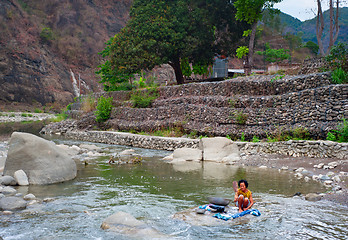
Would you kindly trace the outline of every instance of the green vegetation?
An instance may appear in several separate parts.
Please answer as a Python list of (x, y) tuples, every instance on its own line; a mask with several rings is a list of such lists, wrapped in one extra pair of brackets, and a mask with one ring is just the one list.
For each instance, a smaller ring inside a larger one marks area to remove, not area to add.
[(331, 48), (330, 52), (326, 58), (325, 58), (329, 65), (332, 72), (332, 82), (335, 84), (341, 84), (348, 83), (348, 45), (340, 42), (339, 43)]
[(234, 113), (235, 120), (237, 124), (244, 125), (245, 125), (248, 118), (248, 115), (247, 114), (242, 112), (243, 111), (238, 111)]
[(332, 83), (337, 84), (341, 84), (348, 83), (348, 72), (344, 71), (341, 67), (334, 69), (331, 74), (332, 82)]
[(112, 107), (113, 107), (112, 104), (113, 99), (112, 97), (106, 98), (103, 96), (101, 96), (98, 100), (97, 106), (97, 110), (95, 113), (97, 123), (98, 122), (103, 122), (109, 119), (111, 115)]
[(34, 113), (43, 113), (43, 110), (36, 108), (34, 109)]
[[(273, 9), (273, 5), (282, 1), (283, 0), (235, 0), (234, 4), (237, 10), (236, 15), (235, 14), (236, 19), (240, 21), (244, 21), (251, 25), (251, 33), (243, 35), (249, 35), (248, 57), (247, 64), (251, 66), (253, 65), (254, 44), (256, 35), (258, 22), (262, 19), (263, 13), (266, 9), (272, 14), (278, 12), (277, 10)], [(245, 74), (250, 75), (250, 71)]]
[(257, 51), (256, 54), (265, 56), (265, 60), (272, 63), (275, 62), (280, 62), (286, 59), (290, 59), (291, 57), (288, 49), (282, 49), (284, 48), (278, 49), (274, 49), (270, 48), (270, 44), (266, 42), (265, 47), (265, 51)]
[(252, 141), (253, 142), (260, 142), (260, 140), (257, 136), (253, 136)]
[(339, 124), (337, 130), (335, 130), (328, 132), (327, 137), (326, 139), (332, 141), (344, 142), (348, 142), (348, 121), (344, 118), (343, 117), (342, 123)]
[(293, 129), (290, 131), (283, 131), (283, 128), (279, 128), (279, 126), (273, 134), (270, 134), (266, 132), (266, 134), (268, 142), (288, 141), (289, 140), (311, 140), (311, 138), (310, 133), (309, 133), (307, 128), (300, 127)]
[(132, 92), (131, 99), (134, 108), (146, 108), (151, 107), (153, 102), (158, 96), (158, 89), (154, 87), (149, 87), (145, 90), (135, 90)]
[(40, 36), (41, 40), (48, 43), (54, 39), (54, 36), (51, 28), (47, 27), (43, 28), (40, 34)]
[(237, 48), (236, 53), (237, 58), (241, 59), (245, 56), (247, 56), (249, 52), (249, 48), (246, 46), (241, 46)]
[(246, 24), (235, 24), (236, 20), (233, 16), (235, 9), (232, 1), (222, 0), (214, 1), (214, 5), (207, 1), (195, 0), (188, 1), (184, 0), (167, 1), (161, 0), (151, 0), (147, 1), (135, 0), (130, 11), (131, 18), (123, 29), (106, 43), (106, 47), (100, 54), (105, 58), (105, 62), (101, 65), (96, 73), (101, 77), (100, 83), (104, 83), (104, 90), (109, 91), (119, 90), (129, 86), (134, 76), (144, 70), (152, 70), (156, 65), (168, 64), (172, 67), (178, 84), (184, 83), (184, 76), (189, 76), (193, 72), (197, 74), (206, 74), (215, 54), (229, 51), (235, 45), (230, 42), (237, 42), (240, 38), (239, 32), (244, 30)]
[(319, 50), (319, 48), (318, 44), (317, 44), (312, 41), (308, 41), (304, 46), (306, 48), (310, 49), (313, 54), (317, 55)]
[(68, 118), (68, 115), (64, 112), (58, 114), (56, 114), (56, 117), (52, 119), (49, 120), (52, 122), (60, 122)]

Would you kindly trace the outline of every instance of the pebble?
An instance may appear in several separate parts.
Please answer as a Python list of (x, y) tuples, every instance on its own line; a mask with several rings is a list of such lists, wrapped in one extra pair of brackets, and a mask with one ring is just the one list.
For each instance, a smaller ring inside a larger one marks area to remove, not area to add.
[(332, 190), (336, 192), (341, 190), (343, 188), (340, 186), (336, 186), (333, 188), (334, 189)]
[(323, 181), (327, 181), (332, 179), (326, 175), (321, 175), (323, 176), (318, 175), (320, 176), (319, 179)]
[(314, 180), (319, 180), (320, 176), (319, 178), (319, 175), (313, 175), (312, 178)]
[(288, 166), (284, 166), (280, 169), (283, 170), (288, 170), (289, 169)]
[(295, 170), (295, 171), (299, 173), (299, 172), (303, 172), (305, 169), (302, 167), (299, 168)]
[(3, 211), (2, 213), (5, 215), (12, 215), (14, 213), (11, 211)]
[(295, 177), (299, 179), (303, 178), (303, 175), (302, 174), (298, 172), (298, 173), (295, 174)]
[(332, 180), (338, 183), (342, 181), (341, 180), (339, 176), (337, 175), (333, 177)]
[(311, 179), (307, 176), (305, 176), (304, 180), (307, 182)]
[(265, 165), (258, 167), (261, 169), (267, 169), (267, 166), (263, 166)]
[(23, 199), (27, 201), (30, 200), (32, 200), (36, 199), (35, 195), (33, 194), (28, 194), (24, 196)]
[(316, 165), (318, 169), (319, 169), (323, 168), (324, 164), (325, 163), (321, 163), (317, 165)]
[(338, 162), (332, 162), (328, 163), (328, 167), (329, 166), (335, 167), (334, 168), (338, 166)]
[(324, 182), (324, 186), (326, 187), (330, 187), (333, 182), (332, 180), (327, 180), (325, 181)]
[(331, 177), (335, 175), (335, 173), (333, 172), (328, 172), (326, 175), (329, 177)]

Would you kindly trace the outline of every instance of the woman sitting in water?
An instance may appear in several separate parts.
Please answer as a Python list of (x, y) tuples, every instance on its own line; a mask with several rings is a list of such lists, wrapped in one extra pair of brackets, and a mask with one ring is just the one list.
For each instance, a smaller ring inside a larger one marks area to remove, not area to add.
[(234, 202), (235, 202), (237, 207), (239, 208), (239, 212), (241, 212), (250, 209), (254, 203), (254, 201), (252, 197), (252, 193), (248, 188), (247, 190), (248, 184), (249, 183), (245, 180), (240, 180), (238, 183), (239, 188), (237, 190), (235, 194)]

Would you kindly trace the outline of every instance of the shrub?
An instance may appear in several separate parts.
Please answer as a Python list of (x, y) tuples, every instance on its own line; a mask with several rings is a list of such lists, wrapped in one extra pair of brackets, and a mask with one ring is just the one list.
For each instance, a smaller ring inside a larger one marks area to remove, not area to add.
[(235, 114), (235, 119), (236, 123), (241, 125), (245, 125), (248, 118), (248, 115), (244, 113), (241, 111), (237, 111)]
[(49, 42), (54, 39), (53, 33), (51, 28), (47, 27), (43, 28), (40, 34), (40, 38), (45, 42)]
[(113, 99), (112, 97), (106, 98), (102, 96), (98, 99), (97, 110), (95, 113), (97, 122), (103, 122), (109, 119), (111, 115), (112, 107), (113, 107), (112, 104)]
[(300, 128), (296, 128), (292, 131), (293, 139), (296, 140), (309, 140), (311, 139), (310, 134), (307, 129), (308, 128), (298, 127)]
[(252, 141), (253, 142), (260, 142), (260, 140), (257, 136), (253, 136)]
[(131, 99), (134, 108), (146, 108), (151, 107), (153, 102), (158, 96), (158, 92), (157, 88), (147, 88), (147, 90), (143, 91), (138, 91), (140, 90), (133, 91), (132, 96), (131, 94)]
[(339, 126), (337, 131), (338, 135), (338, 141), (341, 142), (348, 142), (348, 122), (347, 120), (343, 118), (343, 121)]
[(246, 133), (242, 132), (241, 137), (241, 141), (245, 141), (245, 134)]
[(346, 72), (340, 67), (338, 68), (337, 68), (333, 70), (331, 75), (332, 81), (332, 83), (337, 84), (339, 84), (348, 83), (348, 72)]
[(332, 141), (336, 141), (337, 140), (335, 134), (331, 132), (328, 132), (327, 135), (326, 140)]

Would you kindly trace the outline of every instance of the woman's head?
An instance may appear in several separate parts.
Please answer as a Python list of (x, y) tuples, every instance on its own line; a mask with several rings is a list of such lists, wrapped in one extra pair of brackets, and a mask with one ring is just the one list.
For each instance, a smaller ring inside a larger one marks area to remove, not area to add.
[(244, 183), (245, 187), (248, 188), (248, 182), (247, 181), (242, 179), (242, 181), (241, 179), (238, 183), (239, 188), (240, 186), (241, 185), (239, 184)]

